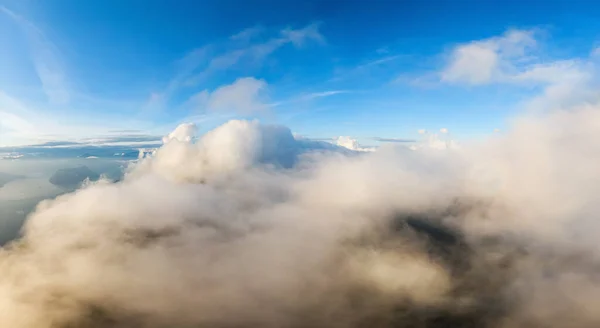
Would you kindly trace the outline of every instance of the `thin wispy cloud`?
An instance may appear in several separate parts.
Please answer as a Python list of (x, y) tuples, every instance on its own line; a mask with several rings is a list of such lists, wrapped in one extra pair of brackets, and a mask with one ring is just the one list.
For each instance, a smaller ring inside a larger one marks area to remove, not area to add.
[(357, 66), (356, 69), (361, 70), (359, 69), (364, 69), (370, 67), (380, 65), (397, 59), (402, 57), (402, 55), (394, 55), (392, 56), (388, 56), (374, 60), (373, 60), (362, 65)]
[[(287, 28), (281, 31), (278, 36), (273, 37), (265, 41), (248, 45), (241, 48), (236, 48), (227, 50), (211, 59), (206, 67), (198, 73), (191, 76), (185, 80), (185, 85), (189, 86), (193, 86), (203, 81), (216, 72), (233, 68), (243, 60), (247, 60), (254, 65), (261, 65), (264, 60), (278, 49), (290, 43), (297, 47), (301, 47), (311, 41), (321, 44), (325, 42), (324, 37), (320, 34), (319, 29), (320, 24), (314, 23), (300, 29)], [(238, 39), (242, 37), (247, 38), (259, 32), (254, 29), (247, 29), (233, 36)]]
[(47, 148), (69, 148), (86, 147), (121, 146), (158, 145), (162, 144), (162, 136), (144, 135), (108, 134), (95, 137), (83, 138), (77, 139), (77, 141), (52, 141), (29, 145), (30, 147)]
[(301, 96), (296, 100), (300, 101), (304, 101), (333, 96), (343, 94), (347, 94), (353, 92), (349, 90), (329, 90), (331, 91), (316, 92), (308, 94)]
[(376, 53), (381, 54), (386, 54), (390, 52), (389, 48), (386, 46), (382, 47), (381, 47), (376, 50)]
[(231, 36), (230, 37), (229, 39), (233, 41), (243, 42), (247, 42), (265, 32), (265, 27), (261, 26), (255, 26), (253, 27), (247, 28)]
[(325, 44), (325, 39), (319, 31), (320, 24), (314, 23), (299, 29), (285, 28), (269, 38), (253, 42), (258, 36), (268, 33), (268, 29), (261, 26), (256, 26), (245, 29), (231, 36), (227, 40), (202, 46), (189, 52), (176, 63), (177, 72), (162, 92), (151, 95), (148, 101), (149, 104), (162, 104), (182, 88), (193, 88), (206, 81), (216, 73), (238, 68), (242, 63), (259, 67), (263, 64), (264, 60), (285, 45), (291, 44), (297, 48), (301, 48), (310, 42), (318, 44)]
[(349, 69), (343, 70), (334, 76), (331, 80), (333, 82), (354, 78), (360, 77), (361, 75), (370, 73), (374, 69), (385, 65), (404, 57), (403, 55), (390, 55), (371, 60), (356, 66)]
[[(313, 101), (324, 98), (340, 95), (353, 93), (358, 91), (346, 90), (326, 90), (328, 91), (311, 92), (313, 93), (302, 94), (298, 96), (291, 97), (291, 98), (275, 102), (269, 104), (269, 107), (280, 107), (297, 103), (308, 102)], [(298, 112), (294, 112), (297, 114), (306, 112), (309, 109), (304, 109)], [(309, 110), (320, 111), (317, 109), (313, 108)]]
[(389, 138), (375, 137), (370, 138), (375, 141), (381, 142), (398, 143), (409, 143), (416, 142), (416, 140), (414, 139), (396, 138)]
[(305, 27), (300, 29), (287, 28), (281, 31), (281, 34), (284, 40), (291, 42), (296, 46), (300, 47), (304, 45), (307, 41), (314, 41), (321, 44), (327, 43), (324, 37), (320, 32), (321, 23), (312, 23)]
[(23, 33), (30, 49), (30, 54), (36, 71), (42, 85), (43, 90), (51, 103), (60, 104), (68, 103), (70, 99), (70, 93), (67, 84), (67, 79), (58, 49), (44, 34), (35, 24), (14, 12), (3, 6), (0, 6), (0, 11), (11, 18), (19, 27)]

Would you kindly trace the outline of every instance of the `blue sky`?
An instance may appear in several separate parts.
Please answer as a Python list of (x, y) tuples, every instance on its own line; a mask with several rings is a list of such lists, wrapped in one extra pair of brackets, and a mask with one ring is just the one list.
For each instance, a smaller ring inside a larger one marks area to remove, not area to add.
[(503, 128), (514, 113), (585, 100), (594, 89), (600, 36), (600, 4), (590, 1), (420, 1), (154, 1), (0, 0), (0, 146), (32, 144), (53, 140), (74, 140), (137, 135), (163, 135), (182, 122), (196, 122), (202, 132), (233, 118), (259, 118), (262, 122), (284, 124), (300, 135), (317, 138), (345, 135), (357, 138), (364, 144), (375, 144), (374, 138), (417, 138), (419, 129), (435, 131), (445, 127), (459, 140), (486, 135)]

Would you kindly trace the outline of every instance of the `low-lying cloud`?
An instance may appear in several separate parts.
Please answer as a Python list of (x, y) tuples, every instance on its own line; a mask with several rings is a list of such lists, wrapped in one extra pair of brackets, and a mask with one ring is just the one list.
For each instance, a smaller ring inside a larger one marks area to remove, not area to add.
[(115, 327), (475, 327), (595, 327), (600, 325), (598, 275), (597, 221), (599, 206), (600, 111), (589, 107), (518, 119), (510, 131), (481, 143), (445, 151), (387, 146), (369, 153), (357, 153), (328, 144), (294, 138), (287, 128), (233, 120), (193, 141), (191, 127), (178, 128), (153, 155), (134, 163), (120, 182), (98, 181), (77, 191), (40, 204), (27, 221), (23, 237), (0, 251), (0, 326), (20, 328)]

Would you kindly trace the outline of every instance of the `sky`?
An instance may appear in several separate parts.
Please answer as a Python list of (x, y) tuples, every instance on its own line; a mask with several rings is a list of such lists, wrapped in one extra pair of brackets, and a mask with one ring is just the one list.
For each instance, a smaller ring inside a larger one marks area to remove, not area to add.
[(399, 327), (600, 327), (599, 243), (600, 221), (600, 82), (600, 1), (424, 0), (300, 0), (0, 0), (0, 313), (0, 327), (23, 328), (91, 327), (331, 327)]
[(288, 126), (295, 134), (309, 138), (332, 138), (349, 135), (370, 146), (385, 140), (418, 138), (421, 130), (449, 133), (457, 140), (467, 140), (502, 131), (516, 112), (539, 111), (584, 100), (597, 84), (593, 76), (600, 60), (600, 4), (593, 1), (354, 1), (156, 1), (0, 0), (0, 146), (17, 146), (53, 142), (92, 140), (136, 142), (164, 135), (183, 122), (196, 123), (202, 133), (234, 118), (253, 119)]

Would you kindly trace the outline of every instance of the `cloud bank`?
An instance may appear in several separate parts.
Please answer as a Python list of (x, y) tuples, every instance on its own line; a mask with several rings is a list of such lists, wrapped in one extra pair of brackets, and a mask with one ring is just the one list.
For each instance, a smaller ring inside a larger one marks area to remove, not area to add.
[(160, 149), (132, 165), (120, 182), (98, 181), (70, 194), (40, 203), (25, 225), (23, 237), (0, 250), (0, 326), (17, 328), (118, 327), (486, 327), (594, 327), (600, 324), (598, 274), (597, 218), (599, 211), (600, 111), (595, 106), (518, 118), (512, 129), (485, 142), (443, 152), (427, 150), (411, 151), (403, 147), (383, 147), (374, 152), (359, 154), (319, 142), (295, 139), (287, 128), (250, 121), (231, 121), (194, 141), (193, 128), (186, 125), (175, 130)]

